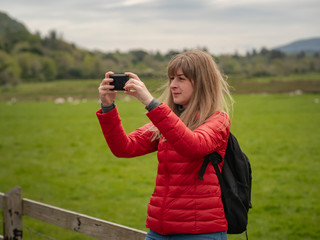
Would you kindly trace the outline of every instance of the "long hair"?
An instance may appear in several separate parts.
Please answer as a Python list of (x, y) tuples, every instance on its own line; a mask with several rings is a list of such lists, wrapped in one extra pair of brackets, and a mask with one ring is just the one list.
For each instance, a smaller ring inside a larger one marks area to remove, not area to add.
[[(212, 56), (205, 52), (198, 50), (190, 50), (179, 54), (172, 58), (168, 65), (167, 71), (169, 79), (176, 74), (179, 68), (181, 68), (182, 72), (189, 80), (193, 81), (193, 93), (187, 107), (182, 113), (178, 105), (174, 103), (172, 95), (170, 92), (170, 81), (168, 82), (165, 93), (166, 103), (192, 131), (207, 121), (208, 118), (218, 111), (225, 111), (228, 115), (233, 103), (233, 99), (230, 93), (228, 84), (222, 75), (217, 65), (213, 59)], [(159, 130), (154, 137), (157, 138), (160, 136)]]

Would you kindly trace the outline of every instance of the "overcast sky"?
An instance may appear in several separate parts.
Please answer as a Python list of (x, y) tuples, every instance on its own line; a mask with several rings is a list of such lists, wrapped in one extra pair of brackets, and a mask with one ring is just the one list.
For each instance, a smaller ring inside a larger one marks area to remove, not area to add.
[(186, 48), (207, 47), (212, 54), (231, 53), (237, 51), (241, 53), (254, 48), (259, 50), (263, 47), (272, 48), (298, 40), (313, 37), (320, 37), (320, 0), (53, 0), (0, 0), (0, 10), (22, 23), (33, 33), (39, 31), (43, 37), (51, 30), (55, 30), (66, 41), (74, 43), (79, 47), (92, 50), (112, 51), (116, 50), (125, 51), (132, 49), (143, 49), (149, 51), (155, 51), (159, 50), (164, 53), (171, 49), (180, 50)]

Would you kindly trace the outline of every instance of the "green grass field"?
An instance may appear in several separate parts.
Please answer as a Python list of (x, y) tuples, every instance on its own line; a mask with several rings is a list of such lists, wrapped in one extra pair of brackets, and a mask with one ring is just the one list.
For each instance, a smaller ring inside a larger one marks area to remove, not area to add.
[[(9, 101), (13, 98), (19, 101), (26, 100), (31, 101), (48, 100), (50, 101), (62, 97), (71, 97), (79, 99), (95, 99), (97, 96), (97, 89), (102, 79), (102, 76), (101, 79), (79, 80), (61, 80), (49, 82), (38, 82), (22, 83), (14, 87), (0, 87), (0, 101)], [(232, 92), (237, 94), (258, 93), (282, 93), (293, 92), (297, 90), (307, 93), (320, 93), (320, 73), (306, 73), (287, 76), (261, 77), (246, 79), (238, 79), (232, 76), (227, 79), (232, 88)], [(162, 91), (156, 91), (166, 84), (166, 79), (142, 79), (151, 92), (155, 92), (159, 95)]]
[[(0, 101), (0, 192), (6, 192), (17, 185), (22, 187), (23, 197), (147, 231), (145, 224), (147, 203), (153, 191), (157, 164), (156, 155), (152, 154), (134, 159), (118, 159), (112, 155), (103, 138), (95, 112), (99, 107), (98, 101), (89, 100), (78, 104), (66, 103), (58, 105), (50, 101), (35, 101), (11, 103), (4, 101)], [(289, 96), (289, 94), (269, 95), (236, 95), (232, 123), (232, 129), (251, 161), (253, 172), (252, 210), (250, 210), (248, 230), (249, 239), (278, 240), (319, 239), (320, 233), (320, 171), (320, 127), (320, 94), (308, 94)], [(35, 220), (24, 217), (24, 239), (45, 239), (39, 233), (49, 236), (54, 239), (93, 239), (88, 237)], [(137, 101), (118, 100), (117, 104), (126, 130), (131, 131), (148, 121), (144, 107)], [(228, 240), (245, 239), (245, 236), (229, 235)]]
[[(60, 80), (56, 81), (39, 83), (40, 82), (22, 83), (17, 86), (8, 88), (4, 87), (0, 88), (0, 101), (9, 101), (13, 98), (20, 100), (36, 101), (43, 100), (53, 100), (57, 98), (66, 97), (71, 97), (79, 99), (93, 99), (97, 98), (97, 90), (102, 79), (77, 80)], [(150, 91), (155, 92), (162, 86), (167, 82), (157, 79), (151, 79), (146, 81), (146, 85)], [(320, 73), (319, 78), (320, 80)]]

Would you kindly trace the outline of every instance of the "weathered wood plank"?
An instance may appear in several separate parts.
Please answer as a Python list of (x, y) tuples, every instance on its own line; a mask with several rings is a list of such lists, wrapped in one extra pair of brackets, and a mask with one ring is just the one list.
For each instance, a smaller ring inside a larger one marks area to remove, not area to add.
[[(3, 209), (3, 201), (4, 193), (0, 192), (0, 209)], [(0, 237), (0, 239), (1, 239), (1, 238)]]
[[(4, 193), (0, 192), (0, 208), (2, 211), (3, 207), (3, 201)], [(4, 239), (2, 235), (0, 235), (0, 240), (3, 240)]]
[(34, 218), (65, 228), (84, 234), (101, 239), (108, 240), (145, 240), (146, 232), (124, 226), (96, 218), (74, 212), (38, 202), (24, 198), (22, 201), (23, 209), (23, 214), (30, 217)]
[(4, 237), (5, 239), (9, 239), (22, 240), (22, 206), (21, 187), (15, 187), (12, 189), (4, 195), (3, 200), (2, 206), (3, 210), (3, 231)]

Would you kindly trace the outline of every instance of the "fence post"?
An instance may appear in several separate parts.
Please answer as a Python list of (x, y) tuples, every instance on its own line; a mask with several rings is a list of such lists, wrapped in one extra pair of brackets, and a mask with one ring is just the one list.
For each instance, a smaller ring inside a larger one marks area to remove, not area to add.
[(3, 218), (4, 224), (3, 222), (4, 239), (7, 240), (22, 240), (22, 206), (21, 187), (16, 186), (4, 195), (3, 200)]

